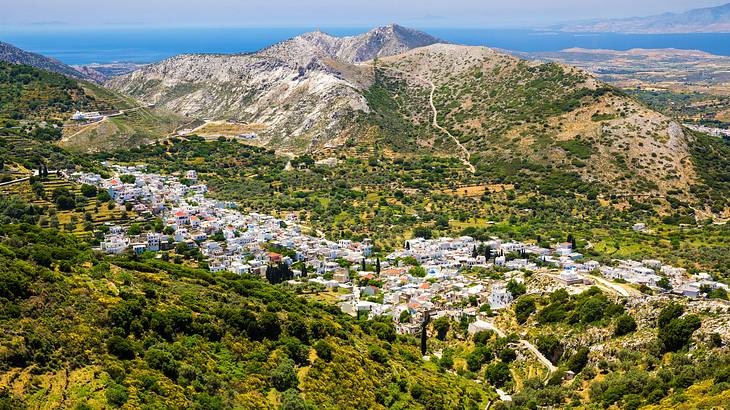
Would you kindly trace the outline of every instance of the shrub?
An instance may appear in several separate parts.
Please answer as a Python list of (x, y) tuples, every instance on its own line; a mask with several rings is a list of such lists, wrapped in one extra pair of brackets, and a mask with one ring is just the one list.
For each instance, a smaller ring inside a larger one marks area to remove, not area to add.
[(517, 356), (515, 350), (510, 348), (504, 348), (499, 354), (499, 356), (500, 360), (506, 363), (510, 363), (516, 360)]
[(88, 198), (91, 198), (97, 195), (97, 189), (95, 186), (87, 184), (83, 184), (81, 187), (81, 191), (82, 195)]
[(172, 379), (176, 379), (178, 374), (179, 365), (170, 352), (157, 347), (150, 347), (145, 354), (145, 360), (150, 368), (161, 371), (168, 377)]
[(507, 283), (506, 288), (512, 295), (515, 299), (525, 294), (527, 290), (526, 285), (513, 279)]
[(671, 320), (681, 317), (684, 312), (684, 307), (676, 303), (672, 303), (664, 308), (660, 313), (657, 320), (657, 327), (662, 328), (669, 324)]
[(562, 345), (556, 336), (552, 335), (539, 335), (537, 339), (535, 344), (538, 350), (548, 358), (552, 363), (556, 363), (562, 354), (563, 349)]
[(318, 357), (328, 362), (332, 360), (333, 355), (332, 353), (332, 349), (331, 345), (327, 342), (323, 340), (320, 340), (315, 343), (314, 348), (317, 353)]
[(485, 345), (491, 338), (494, 333), (492, 330), (483, 330), (485, 331), (480, 331), (474, 334), (473, 339), (475, 345)]
[(296, 388), (298, 384), (298, 380), (293, 361), (287, 357), (283, 357), (279, 362), (276, 368), (271, 371), (270, 380), (273, 387), (282, 392), (287, 391), (285, 390)]
[(307, 410), (313, 408), (305, 402), (301, 397), (296, 389), (287, 389), (282, 395), (279, 410)]
[(680, 350), (688, 345), (695, 330), (699, 329), (701, 325), (701, 320), (695, 315), (688, 315), (686, 317), (672, 320), (662, 328), (660, 328), (658, 336), (661, 343), (663, 351), (668, 352), (672, 352)]
[(448, 316), (442, 316), (434, 321), (433, 325), (434, 329), (437, 333), (437, 338), (441, 340), (445, 340), (450, 327), (450, 322)]
[(517, 301), (514, 308), (515, 314), (516, 319), (518, 323), (523, 324), (527, 321), (530, 315), (535, 312), (536, 308), (535, 302), (532, 297), (521, 296)]
[(568, 360), (566, 364), (569, 370), (570, 370), (577, 374), (585, 367), (588, 362), (588, 358), (589, 350), (587, 347), (582, 347), (575, 352)]
[(106, 388), (105, 395), (108, 403), (116, 407), (121, 407), (127, 402), (128, 398), (128, 391), (126, 387), (116, 383), (112, 383)]
[(135, 353), (133, 347), (131, 343), (128, 339), (115, 335), (110, 338), (107, 342), (107, 348), (110, 353), (123, 360), (131, 360), (135, 358)]
[(386, 363), (388, 359), (388, 352), (380, 346), (376, 345), (371, 345), (368, 349), (368, 356), (374, 361), (381, 363)]
[(503, 387), (511, 378), (511, 374), (508, 365), (502, 362), (495, 362), (497, 363), (490, 364), (485, 371), (485, 380), (497, 387)]
[(76, 206), (76, 202), (75, 200), (72, 196), (62, 195), (55, 199), (56, 206), (57, 206), (59, 210), (71, 210), (75, 208)]
[(636, 322), (633, 317), (627, 314), (619, 316), (616, 322), (616, 327), (614, 333), (615, 336), (622, 336), (634, 332), (637, 328)]

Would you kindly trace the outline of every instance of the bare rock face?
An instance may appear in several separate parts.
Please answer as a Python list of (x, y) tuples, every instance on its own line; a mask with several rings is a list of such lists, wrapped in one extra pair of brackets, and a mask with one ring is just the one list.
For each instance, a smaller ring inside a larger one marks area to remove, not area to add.
[(116, 90), (187, 116), (208, 119), (230, 119), (264, 125), (265, 129), (260, 136), (264, 145), (275, 145), (281, 151), (303, 152), (325, 146), (333, 141), (341, 141), (351, 126), (354, 113), (370, 111), (361, 91), (370, 85), (371, 73), (365, 68), (352, 64), (380, 57), (400, 53), (415, 47), (432, 44), (440, 40), (423, 33), (394, 25), (376, 29), (358, 36), (338, 38), (319, 32), (307, 33), (250, 55), (182, 55), (145, 67), (130, 74), (110, 80), (107, 85)]
[(327, 57), (349, 63), (358, 63), (384, 57), (400, 54), (415, 48), (422, 47), (443, 42), (438, 39), (425, 33), (395, 25), (377, 28), (358, 36), (341, 37), (335, 37), (322, 32), (307, 33), (263, 50), (258, 54), (287, 61), (294, 61), (305, 65), (313, 58)]

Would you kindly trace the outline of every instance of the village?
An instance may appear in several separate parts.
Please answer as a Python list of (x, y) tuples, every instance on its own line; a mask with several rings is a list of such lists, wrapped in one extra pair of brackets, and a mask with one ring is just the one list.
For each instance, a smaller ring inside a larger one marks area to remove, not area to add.
[(425, 317), (436, 318), (446, 315), (456, 320), (468, 319), (470, 333), (493, 328), (487, 318), (492, 312), (508, 307), (514, 299), (509, 285), (524, 283), (527, 276), (540, 275), (550, 284), (539, 288), (528, 288), (526, 293), (545, 293), (564, 288), (571, 293), (578, 293), (593, 285), (621, 297), (640, 298), (645, 296), (639, 289), (691, 298), (701, 298), (709, 291), (720, 288), (727, 290), (727, 285), (715, 281), (707, 274), (689, 275), (685, 269), (666, 265), (657, 260), (613, 260), (609, 266), (587, 259), (574, 249), (575, 243), (558, 243), (550, 248), (520, 242), (504, 241), (496, 237), (484, 243), (470, 237), (426, 239), (417, 238), (406, 241), (403, 249), (381, 256), (373, 255), (373, 242), (367, 239), (360, 242), (345, 240), (333, 241), (310, 235), (294, 213), (282, 218), (256, 213), (244, 214), (236, 209), (236, 204), (206, 197), (207, 187), (192, 169), (179, 176), (148, 173), (143, 165), (125, 167), (113, 165), (115, 176), (106, 180), (97, 174), (75, 173), (67, 177), (73, 181), (106, 190), (114, 202), (130, 205), (139, 214), (162, 218), (164, 228), (161, 232), (134, 232), (122, 226), (110, 226), (97, 250), (113, 254), (131, 251), (137, 254), (177, 249), (198, 249), (204, 257), (209, 271), (266, 276), (271, 266), (285, 266), (291, 276), (283, 278), (292, 285), (312, 285), (335, 293), (342, 312), (357, 317), (391, 316), (399, 333), (417, 334)]

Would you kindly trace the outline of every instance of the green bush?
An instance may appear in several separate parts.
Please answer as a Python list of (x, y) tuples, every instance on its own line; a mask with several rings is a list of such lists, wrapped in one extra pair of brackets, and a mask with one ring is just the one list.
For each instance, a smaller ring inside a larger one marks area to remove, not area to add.
[(284, 357), (279, 362), (276, 368), (271, 371), (270, 378), (272, 386), (281, 392), (283, 392), (289, 389), (295, 389), (298, 385), (298, 380), (295, 368), (294, 363), (291, 359)]
[(523, 324), (527, 321), (530, 315), (535, 312), (536, 308), (535, 302), (533, 298), (528, 296), (521, 296), (516, 302), (514, 306), (515, 317), (518, 323)]
[(506, 363), (500, 362), (496, 362), (488, 366), (485, 371), (485, 380), (491, 384), (497, 387), (504, 387), (507, 382), (511, 380), (511, 374), (509, 368)]
[(107, 342), (107, 350), (112, 354), (123, 360), (131, 360), (135, 358), (135, 352), (133, 347), (131, 343), (128, 339), (115, 335), (110, 338)]
[(328, 342), (323, 340), (320, 340), (315, 343), (314, 348), (316, 352), (318, 357), (328, 362), (332, 360), (333, 355), (331, 346)]
[(614, 331), (614, 336), (622, 336), (634, 332), (637, 328), (636, 322), (633, 317), (627, 314), (625, 314), (618, 317), (616, 321), (616, 327)]
[(105, 392), (105, 396), (108, 403), (116, 407), (120, 407), (127, 403), (129, 397), (127, 388), (125, 386), (115, 383), (111, 383), (107, 388)]

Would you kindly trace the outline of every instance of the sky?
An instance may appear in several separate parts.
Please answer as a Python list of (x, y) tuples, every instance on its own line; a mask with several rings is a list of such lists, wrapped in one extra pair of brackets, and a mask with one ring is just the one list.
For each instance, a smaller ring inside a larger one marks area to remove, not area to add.
[(367, 27), (393, 23), (423, 27), (468, 27), (472, 28), (511, 27), (533, 27), (586, 19), (639, 16), (721, 5), (729, 0), (359, 0), (86, 0), (0, 0), (0, 25), (20, 30), (63, 26), (73, 28), (108, 26), (205, 27), (280, 27), (318, 26), (327, 27)]

